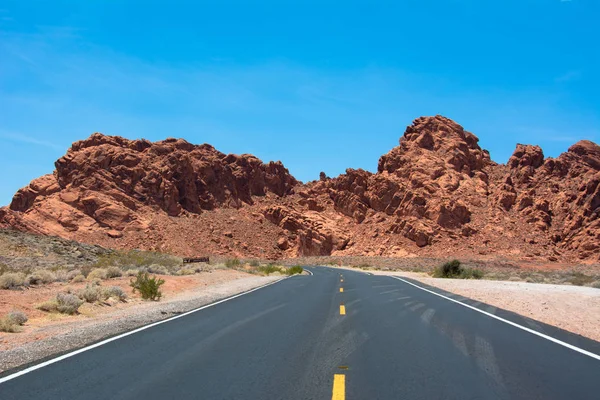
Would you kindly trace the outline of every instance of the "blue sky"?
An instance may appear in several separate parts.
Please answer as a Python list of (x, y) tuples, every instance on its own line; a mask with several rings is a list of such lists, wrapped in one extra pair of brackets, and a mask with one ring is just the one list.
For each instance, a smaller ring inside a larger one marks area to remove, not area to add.
[(74, 142), (96, 131), (133, 138), (161, 139), (180, 136), (193, 143), (210, 143), (225, 153), (253, 153), (264, 160), (281, 160), (301, 181), (316, 179), (321, 170), (334, 177), (348, 167), (375, 170), (379, 156), (396, 145), (406, 126), (417, 116), (442, 114), (455, 120), (477, 136), (496, 162), (506, 162), (517, 142), (542, 145), (546, 156), (556, 156), (580, 139), (600, 140), (600, 35), (598, 31), (600, 4), (597, 0), (457, 0), (333, 1), (206, 1), (0, 0), (0, 204), (8, 204), (15, 191), (37, 176), (54, 171), (53, 163)]

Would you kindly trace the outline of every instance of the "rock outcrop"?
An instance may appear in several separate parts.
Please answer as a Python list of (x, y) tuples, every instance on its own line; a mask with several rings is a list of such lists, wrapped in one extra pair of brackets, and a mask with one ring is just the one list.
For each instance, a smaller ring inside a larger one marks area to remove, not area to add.
[(519, 144), (506, 165), (496, 164), (478, 144), (478, 138), (447, 117), (419, 117), (406, 130), (397, 146), (381, 157), (376, 173), (352, 169), (333, 179), (322, 172), (318, 180), (303, 184), (294, 179), (280, 162), (264, 163), (252, 155), (226, 155), (206, 144), (197, 146), (180, 139), (169, 139), (156, 143), (97, 134), (74, 144), (67, 154), (56, 162), (56, 171), (35, 180), (16, 193), (10, 206), (0, 209), (0, 225), (115, 247), (136, 247), (176, 252), (183, 255), (214, 254), (269, 258), (303, 255), (377, 255), (400, 256), (418, 255), (486, 257), (496, 255), (543, 261), (572, 260), (595, 262), (600, 261), (600, 147), (591, 141), (580, 141), (556, 158), (545, 158), (541, 147)]

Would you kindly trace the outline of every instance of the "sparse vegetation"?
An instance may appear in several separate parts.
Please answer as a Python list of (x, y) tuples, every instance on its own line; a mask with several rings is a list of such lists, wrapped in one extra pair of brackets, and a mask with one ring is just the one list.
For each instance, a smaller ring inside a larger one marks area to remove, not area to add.
[(483, 277), (483, 273), (481, 270), (473, 268), (463, 268), (458, 260), (453, 260), (448, 262), (447, 262), (442, 265), (435, 268), (432, 274), (433, 277), (440, 278), (472, 279), (480, 279)]
[(153, 264), (147, 268), (147, 271), (154, 274), (165, 275), (170, 275), (171, 273), (169, 269), (163, 265)]
[(11, 311), (5, 316), (0, 319), (0, 331), (2, 332), (15, 333), (20, 331), (20, 327), (28, 320), (27, 316), (21, 311)]
[(79, 308), (84, 302), (77, 296), (71, 293), (58, 293), (55, 298), (47, 301), (38, 305), (37, 308), (43, 311), (50, 312), (57, 312), (71, 315), (77, 313)]
[(21, 287), (25, 284), (25, 278), (26, 278), (25, 274), (17, 272), (4, 273), (4, 274), (0, 276), (0, 289), (15, 289)]
[(595, 279), (593, 276), (589, 276), (584, 274), (580, 272), (574, 272), (568, 277), (567, 282), (573, 284), (571, 285), (582, 286), (587, 285), (592, 283)]
[(20, 325), (21, 325), (25, 324), (28, 320), (28, 318), (26, 314), (20, 311), (10, 311), (6, 317), (7, 318), (15, 324)]
[(298, 274), (302, 274), (302, 273), (304, 270), (301, 266), (297, 265), (283, 270), (284, 273), (291, 276), (291, 275)]
[(191, 268), (183, 268), (177, 271), (177, 275), (192, 275), (196, 273), (196, 270)]
[(84, 275), (80, 274), (75, 276), (71, 279), (72, 284), (73, 283), (78, 283), (86, 281)]
[(83, 301), (79, 299), (76, 295), (68, 293), (58, 293), (56, 297), (57, 311), (64, 314), (69, 314), (71, 315), (77, 313), (79, 308), (83, 303)]
[(127, 295), (120, 286), (111, 286), (109, 287), (105, 287), (101, 289), (102, 298), (106, 300), (107, 299), (112, 298), (116, 299), (120, 301), (124, 301), (127, 299)]
[(93, 303), (99, 300), (100, 298), (101, 292), (100, 287), (96, 285), (92, 285), (88, 284), (86, 287), (78, 292), (78, 297), (88, 303)]
[(123, 271), (118, 267), (114, 266), (111, 266), (106, 269), (107, 278), (115, 278), (120, 277), (123, 275)]
[(248, 264), (252, 267), (258, 267), (260, 266), (260, 262), (258, 260), (254, 259), (252, 260), (250, 260)]
[(241, 264), (240, 260), (236, 258), (231, 258), (233, 259), (227, 259), (225, 262), (225, 266), (228, 268), (235, 268), (240, 266)]
[(143, 267), (158, 266), (164, 266), (167, 272), (164, 274), (170, 274), (169, 270), (174, 270), (180, 266), (182, 262), (181, 258), (162, 253), (147, 251), (132, 250), (128, 251), (117, 251), (107, 254), (98, 257), (98, 262), (96, 263), (96, 267), (106, 268), (110, 266), (118, 267), (123, 270), (134, 269), (139, 269)]
[(271, 273), (280, 272), (281, 272), (281, 268), (272, 264), (267, 264), (269, 265), (259, 267), (258, 270), (261, 273), (265, 275), (270, 275)]
[(153, 277), (149, 277), (148, 273), (140, 271), (135, 279), (130, 280), (130, 285), (134, 292), (139, 291), (143, 299), (148, 300), (160, 300), (162, 293), (160, 290), (160, 286), (161, 286), (166, 282), (162, 279), (160, 279), (155, 276)]
[(28, 284), (33, 285), (46, 284), (51, 283), (57, 280), (56, 274), (49, 270), (41, 269), (40, 270), (36, 270), (32, 273), (26, 278)]
[(94, 268), (87, 276), (87, 280), (91, 281), (98, 280), (104, 280), (108, 278), (107, 270), (104, 268)]

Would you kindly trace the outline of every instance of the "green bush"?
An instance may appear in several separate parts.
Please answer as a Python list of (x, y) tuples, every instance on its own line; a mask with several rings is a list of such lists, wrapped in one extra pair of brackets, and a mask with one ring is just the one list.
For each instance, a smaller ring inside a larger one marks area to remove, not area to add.
[(480, 269), (463, 268), (458, 260), (453, 260), (435, 268), (432, 274), (433, 277), (442, 278), (472, 279), (480, 279), (483, 277), (483, 273)]
[(139, 291), (143, 299), (148, 300), (159, 300), (162, 295), (160, 288), (165, 282), (163, 279), (157, 279), (156, 276), (150, 278), (147, 272), (139, 272), (136, 278), (130, 281), (130, 285), (134, 292)]
[(234, 259), (227, 259), (225, 262), (225, 264), (227, 268), (232, 268), (239, 267), (241, 264), (240, 260), (236, 258), (232, 258)]
[(281, 272), (281, 268), (272, 264), (267, 264), (269, 265), (259, 267), (258, 270), (260, 272), (266, 275), (277, 272)]
[(302, 274), (303, 270), (304, 271), (302, 267), (297, 265), (286, 269), (285, 268), (284, 273), (291, 276), (291, 275), (298, 274)]

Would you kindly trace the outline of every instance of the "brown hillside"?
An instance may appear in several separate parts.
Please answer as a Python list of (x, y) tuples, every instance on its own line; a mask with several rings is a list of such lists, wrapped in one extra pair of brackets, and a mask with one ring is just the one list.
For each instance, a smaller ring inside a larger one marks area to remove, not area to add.
[(55, 173), (37, 179), (16, 193), (10, 206), (0, 209), (0, 225), (114, 247), (156, 249), (185, 255), (214, 254), (250, 257), (291, 257), (300, 255), (473, 256), (481, 258), (501, 256), (541, 261), (600, 261), (600, 146), (588, 141), (579, 142), (557, 158), (545, 159), (539, 147), (519, 144), (507, 165), (498, 165), (490, 160), (488, 152), (479, 147), (477, 137), (449, 119), (436, 116), (418, 118), (406, 130), (398, 146), (380, 158), (377, 173), (350, 169), (344, 174), (331, 179), (322, 174), (320, 180), (302, 184), (292, 177), (280, 162), (264, 164), (252, 155), (224, 155), (209, 145), (193, 145), (181, 139), (169, 139), (155, 143), (94, 134), (89, 139), (74, 143), (65, 156), (57, 161)]

